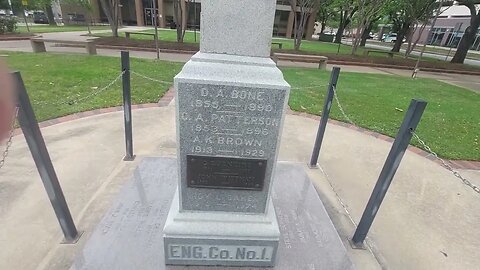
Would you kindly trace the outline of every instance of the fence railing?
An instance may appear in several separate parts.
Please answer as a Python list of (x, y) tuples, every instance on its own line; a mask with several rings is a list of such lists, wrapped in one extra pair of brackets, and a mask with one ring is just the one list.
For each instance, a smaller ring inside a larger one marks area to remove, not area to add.
[(132, 116), (131, 109), (131, 95), (130, 74), (132, 73), (142, 78), (159, 83), (172, 84), (172, 82), (164, 81), (155, 79), (131, 70), (129, 58), (129, 53), (125, 51), (121, 53), (122, 59), (121, 71), (113, 80), (103, 87), (95, 89), (85, 95), (79, 96), (72, 96), (62, 99), (58, 99), (52, 102), (40, 101), (31, 102), (20, 73), (16, 72), (11, 74), (15, 82), (18, 103), (12, 118), (11, 129), (5, 145), (5, 149), (0, 156), (0, 169), (4, 166), (12, 145), (15, 129), (16, 120), (17, 121), (25, 137), (28, 146), (37, 168), (45, 189), (48, 195), (60, 226), (65, 238), (64, 243), (74, 243), (80, 238), (81, 234), (76, 227), (65, 198), (52, 161), (50, 157), (35, 114), (32, 105), (39, 106), (77, 105), (109, 90), (117, 82), (122, 78), (122, 85), (126, 150), (125, 161), (134, 160), (133, 147)]
[[(440, 163), (444, 167), (450, 171), (466, 185), (476, 192), (480, 194), (480, 188), (469, 181), (444, 160), (439, 157), (418, 135), (415, 130), (427, 105), (426, 101), (413, 99), (410, 104), (400, 128), (396, 136), (378, 179), (360, 220), (357, 226), (352, 217), (350, 217), (356, 226), (355, 234), (349, 240), (353, 248), (365, 248), (364, 243), (365, 239), (378, 211), (392, 181), (405, 152), (412, 138), (415, 138), (425, 150), (435, 157)], [(334, 66), (324, 103), (324, 106), (309, 166), (311, 168), (316, 168), (320, 149), (324, 135), (331, 107), (332, 97), (335, 99), (337, 106), (343, 118), (352, 125), (357, 126), (357, 125), (346, 112), (337, 94), (338, 90), (337, 86), (340, 69)], [(341, 202), (342, 205), (348, 213), (348, 210), (345, 205)]]
[[(12, 74), (17, 83), (18, 101), (18, 107), (12, 121), (12, 127), (5, 149), (0, 157), (0, 170), (4, 165), (12, 143), (16, 118), (23, 132), (47, 193), (51, 199), (51, 203), (65, 237), (65, 242), (70, 243), (75, 242), (80, 235), (75, 226), (43, 138), (27, 92), (20, 74), (18, 71)], [(407, 147), (413, 137), (446, 168), (450, 171), (466, 185), (476, 192), (480, 194), (480, 188), (469, 181), (444, 160), (435, 153), (415, 131), (420, 120), (427, 103), (420, 100), (412, 100), (375, 186), (351, 241), (352, 246), (356, 248), (362, 248), (365, 239), (396, 172)], [(159, 83), (172, 84), (172, 82), (152, 78), (131, 69), (129, 55), (125, 50), (121, 52), (121, 71), (113, 80), (103, 87), (95, 89), (83, 96), (77, 97), (69, 97), (65, 99), (52, 102), (37, 102), (33, 104), (38, 106), (53, 105), (76, 105), (103, 93), (112, 87), (121, 77), (122, 83), (125, 140), (126, 153), (124, 157), (126, 161), (134, 159), (133, 146), (131, 87), (131, 74), (147, 80)], [(356, 125), (346, 112), (337, 94), (338, 90), (337, 85), (340, 73), (340, 68), (334, 67), (329, 82), (323, 108), (322, 114), (309, 165), (312, 169), (318, 166), (317, 165), (331, 107), (334, 99), (344, 119), (352, 125)], [(324, 86), (312, 85), (313, 86), (295, 87), (291, 89), (319, 88)]]

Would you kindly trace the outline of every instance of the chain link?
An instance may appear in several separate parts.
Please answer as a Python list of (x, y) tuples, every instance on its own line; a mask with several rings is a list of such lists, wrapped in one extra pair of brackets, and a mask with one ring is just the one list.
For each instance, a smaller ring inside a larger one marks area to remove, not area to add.
[(65, 100), (58, 102), (51, 103), (47, 102), (36, 102), (33, 104), (38, 105), (61, 105), (65, 104), (72, 105), (76, 104), (93, 97), (107, 90), (108, 89), (120, 79), (125, 72), (126, 71), (122, 71), (116, 78), (107, 85), (97, 90), (93, 91), (87, 95), (83, 97), (80, 97), (75, 99), (68, 97), (67, 96), (67, 100)]
[(131, 73), (145, 79), (156, 82), (168, 84), (172, 84), (172, 82), (171, 82), (160, 80), (153, 78), (147, 76), (139, 73), (135, 71), (131, 70), (130, 71)]
[(471, 188), (476, 192), (480, 194), (480, 188), (472, 183), (464, 177), (449, 164), (443, 159), (438, 156), (419, 136), (413, 131), (412, 130), (412, 134), (415, 139), (421, 144), (423, 148), (441, 162), (443, 167), (444, 167), (451, 172), (454, 176), (458, 178), (466, 185)]
[(0, 169), (4, 166), (6, 158), (7, 158), (11, 146), (15, 128), (15, 124), (18, 113), (18, 107), (15, 108), (14, 116), (12, 117), (11, 126), (11, 127), (8, 140), (7, 140), (5, 149), (1, 157), (0, 162)]
[(339, 109), (340, 109), (341, 113), (346, 120), (352, 125), (357, 126), (348, 116), (345, 112), (345, 111), (341, 104), (337, 95), (337, 90), (335, 85), (333, 86), (334, 98), (337, 104)]
[(314, 85), (310, 86), (298, 87), (292, 87), (291, 90), (309, 89), (316, 88), (322, 88), (328, 86), (328, 84), (324, 85)]

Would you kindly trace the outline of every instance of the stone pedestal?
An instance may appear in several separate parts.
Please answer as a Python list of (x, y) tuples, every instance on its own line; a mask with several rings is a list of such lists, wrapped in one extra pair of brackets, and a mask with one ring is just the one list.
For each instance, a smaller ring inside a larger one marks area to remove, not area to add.
[(164, 229), (165, 260), (166, 264), (196, 265), (255, 266), (274, 266), (280, 234), (273, 205), (270, 201), (267, 215), (250, 215), (220, 212), (180, 212), (178, 207), (179, 203), (178, 193), (176, 193)]
[[(289, 86), (284, 80), (282, 74), (271, 59), (266, 58), (206, 53), (199, 52), (185, 65), (181, 73), (175, 77), (177, 114), (177, 131), (179, 167), (179, 188), (178, 195), (172, 204), (164, 231), (166, 264), (210, 265), (273, 266), (275, 262), (275, 256), (280, 235), (274, 209), (270, 199), (270, 193), (286, 103), (288, 99)], [(181, 257), (191, 251), (193, 256)]]
[(172, 204), (164, 230), (165, 264), (192, 265), (257, 266), (274, 266), (280, 234), (273, 205), (270, 198), (283, 120), (290, 87), (285, 81), (281, 72), (269, 57), (275, 6), (275, 0), (210, 0), (202, 2), (202, 22), (200, 52), (194, 55), (175, 78), (179, 181), (177, 194)]
[[(267, 263), (261, 260), (264, 248), (268, 245), (265, 241), (254, 242), (254, 239), (263, 239), (274, 232), (269, 230), (270, 215), (265, 216), (240, 214), (236, 216), (231, 214), (219, 212), (211, 213), (207, 216), (202, 213), (179, 214), (177, 208), (169, 212), (169, 206), (180, 205), (176, 194), (178, 176), (177, 159), (164, 158), (143, 158), (134, 173), (131, 181), (127, 181), (107, 212), (91, 234), (83, 249), (79, 252), (70, 270), (130, 270), (134, 269), (149, 270), (207, 270), (212, 268), (208, 266), (183, 266), (165, 265), (164, 247), (172, 244), (162, 237), (162, 229), (166, 223), (168, 228), (177, 229), (181, 232), (186, 242), (174, 244), (173, 251), (176, 256), (181, 256), (184, 264), (212, 263), (221, 256), (229, 258), (240, 256), (236, 263), (231, 260), (231, 264), (243, 265), (256, 261), (259, 265)], [(281, 163), (276, 166), (270, 206), (274, 205), (280, 231), (280, 240), (278, 245), (275, 270), (309, 269), (353, 270), (354, 267), (314, 187), (304, 171), (304, 164)], [(243, 245), (238, 241), (221, 240), (221, 245), (215, 237), (211, 237), (213, 242), (192, 240), (193, 235), (220, 234), (233, 236), (237, 239), (249, 240)], [(176, 226), (171, 228), (173, 213), (177, 213)], [(227, 270), (241, 270), (246, 268), (231, 266)], [(265, 258), (270, 250), (266, 249)], [(212, 269), (225, 269), (222, 267)]]

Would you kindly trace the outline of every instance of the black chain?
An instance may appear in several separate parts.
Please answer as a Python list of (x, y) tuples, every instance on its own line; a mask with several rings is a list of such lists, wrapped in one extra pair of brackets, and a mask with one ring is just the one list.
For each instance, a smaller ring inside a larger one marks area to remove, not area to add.
[(14, 116), (12, 117), (10, 133), (9, 132), (9, 137), (6, 143), (6, 147), (4, 151), (0, 160), (0, 169), (4, 166), (5, 162), (6, 159), (9, 153), (10, 148), (12, 144), (12, 140), (14, 135), (15, 125), (16, 120), (18, 112), (18, 107), (16, 107), (15, 110)]

